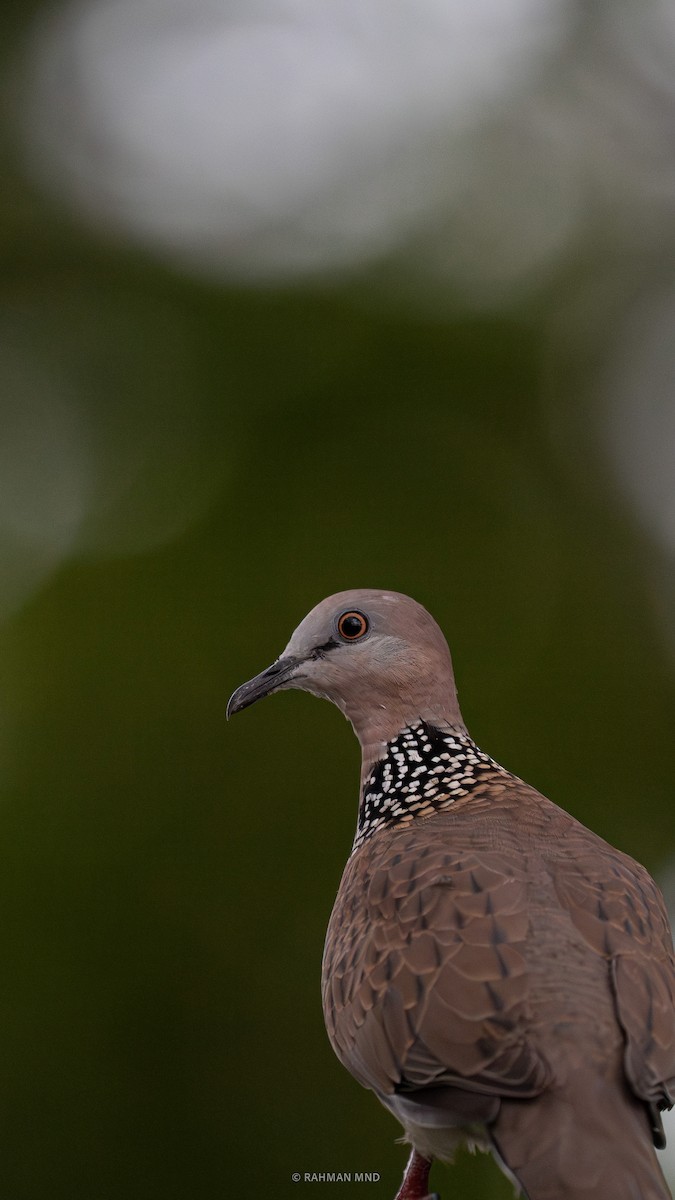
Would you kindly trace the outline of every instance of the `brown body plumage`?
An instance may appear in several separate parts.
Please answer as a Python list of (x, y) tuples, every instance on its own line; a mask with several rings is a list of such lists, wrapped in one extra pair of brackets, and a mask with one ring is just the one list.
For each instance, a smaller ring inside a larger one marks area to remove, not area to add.
[[(234, 711), (273, 689), (299, 686), (334, 699), (353, 721), (364, 750), (359, 828), (329, 923), (323, 966), (323, 1006), (329, 1037), (339, 1059), (399, 1120), (415, 1151), (400, 1196), (424, 1196), (429, 1163), (434, 1157), (449, 1161), (462, 1140), (490, 1150), (531, 1200), (665, 1200), (669, 1195), (653, 1149), (662, 1139), (659, 1110), (670, 1106), (675, 1080), (675, 971), (670, 930), (660, 893), (646, 870), (481, 753), (467, 735), (458, 709), (448, 650), (436, 624), (418, 604), (392, 593), (360, 591), (331, 597), (305, 618), (278, 664), (236, 692), (230, 704)], [(351, 645), (339, 632), (340, 618), (351, 611), (364, 618), (368, 628)]]

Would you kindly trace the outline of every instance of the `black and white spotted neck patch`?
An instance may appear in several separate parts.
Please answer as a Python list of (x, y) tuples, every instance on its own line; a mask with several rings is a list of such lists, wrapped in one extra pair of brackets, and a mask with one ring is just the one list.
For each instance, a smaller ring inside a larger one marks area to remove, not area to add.
[(445, 731), (421, 722), (403, 730), (387, 747), (385, 756), (374, 764), (363, 786), (354, 850), (379, 829), (394, 823), (408, 823), (417, 817), (426, 816), (449, 806), (458, 798), (468, 795), (489, 776), (508, 775), (507, 771), (486, 754), (465, 734)]

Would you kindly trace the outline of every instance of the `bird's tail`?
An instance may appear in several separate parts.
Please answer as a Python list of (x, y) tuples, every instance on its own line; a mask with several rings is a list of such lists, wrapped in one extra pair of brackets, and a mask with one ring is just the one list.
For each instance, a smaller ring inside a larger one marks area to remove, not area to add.
[(646, 1106), (631, 1093), (622, 1078), (611, 1082), (590, 1070), (578, 1072), (565, 1089), (550, 1089), (535, 1100), (521, 1101), (503, 1100), (498, 1119), (491, 1130), (497, 1155), (519, 1183), (528, 1200), (672, 1200), (652, 1143), (651, 1126)]

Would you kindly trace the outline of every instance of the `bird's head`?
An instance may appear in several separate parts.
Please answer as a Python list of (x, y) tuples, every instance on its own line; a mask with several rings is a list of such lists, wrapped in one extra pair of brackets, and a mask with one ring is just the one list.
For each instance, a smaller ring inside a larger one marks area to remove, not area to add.
[(300, 623), (280, 657), (270, 667), (239, 687), (230, 698), (227, 711), (228, 717), (271, 693), (286, 689), (301, 689), (332, 701), (349, 718), (365, 751), (372, 750), (395, 737), (404, 727), (422, 720), (440, 727), (464, 728), (457, 700), (450, 654), (443, 633), (428, 612), (411, 598), (396, 592), (360, 589), (341, 592), (322, 601)]

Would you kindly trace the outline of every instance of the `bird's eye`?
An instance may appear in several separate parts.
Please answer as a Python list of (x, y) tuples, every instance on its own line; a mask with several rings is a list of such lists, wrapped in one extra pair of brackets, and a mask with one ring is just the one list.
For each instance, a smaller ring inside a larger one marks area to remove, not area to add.
[(337, 630), (341, 637), (348, 641), (355, 641), (362, 637), (367, 633), (369, 626), (366, 617), (358, 611), (349, 611), (342, 614), (339, 618), (337, 624)]

